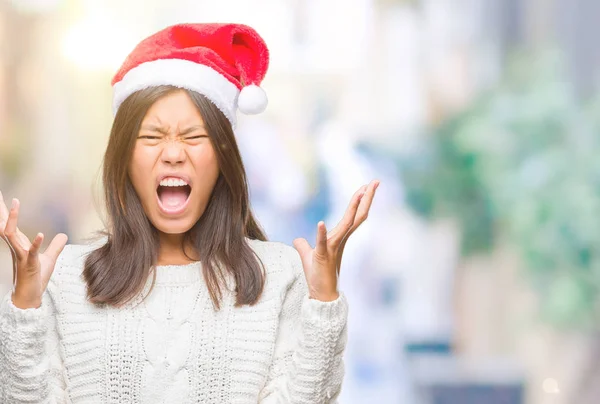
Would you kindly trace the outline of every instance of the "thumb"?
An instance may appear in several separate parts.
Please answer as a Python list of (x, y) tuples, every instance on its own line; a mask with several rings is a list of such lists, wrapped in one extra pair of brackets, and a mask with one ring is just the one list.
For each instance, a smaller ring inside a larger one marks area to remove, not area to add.
[(307, 268), (310, 264), (312, 248), (306, 239), (302, 238), (298, 238), (293, 241), (293, 247), (297, 250), (299, 254), (304, 268)]
[(46, 249), (45, 253), (48, 257), (54, 261), (56, 261), (58, 257), (64, 248), (68, 240), (67, 234), (60, 233), (55, 236), (50, 244)]
[(59, 232), (53, 239), (50, 244), (45, 251), (44, 254), (47, 258), (51, 260), (51, 264), (47, 273), (43, 275), (42, 282), (42, 290), (46, 289), (49, 282), (52, 274), (54, 270), (58, 257), (64, 248), (67, 242), (68, 238), (65, 234)]

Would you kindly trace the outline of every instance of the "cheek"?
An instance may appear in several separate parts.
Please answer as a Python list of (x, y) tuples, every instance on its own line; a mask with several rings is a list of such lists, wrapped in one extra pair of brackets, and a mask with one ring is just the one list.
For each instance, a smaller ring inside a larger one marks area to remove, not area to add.
[(143, 186), (143, 183), (149, 179), (148, 173), (151, 168), (151, 158), (139, 148), (136, 147), (134, 150), (131, 161), (129, 165), (129, 175), (132, 183), (134, 187), (138, 193), (147, 187)]
[(219, 169), (217, 159), (215, 154), (212, 148), (203, 148), (196, 153), (193, 158), (195, 165), (196, 171), (198, 178), (209, 185), (214, 178), (215, 182), (219, 173)]

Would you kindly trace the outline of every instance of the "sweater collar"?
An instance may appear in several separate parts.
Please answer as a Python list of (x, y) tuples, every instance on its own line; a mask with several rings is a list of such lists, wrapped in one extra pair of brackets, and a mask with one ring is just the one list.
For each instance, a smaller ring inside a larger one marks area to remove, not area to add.
[(156, 274), (156, 285), (175, 285), (177, 284), (182, 285), (194, 283), (198, 281), (202, 278), (200, 261), (196, 261), (188, 264), (180, 265), (159, 265), (154, 267)]

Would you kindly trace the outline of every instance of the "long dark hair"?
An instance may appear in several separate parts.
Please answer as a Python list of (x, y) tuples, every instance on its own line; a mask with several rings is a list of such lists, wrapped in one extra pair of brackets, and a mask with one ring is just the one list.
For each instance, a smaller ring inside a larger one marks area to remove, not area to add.
[[(115, 117), (103, 162), (102, 180), (107, 219), (106, 229), (100, 232), (106, 237), (106, 243), (86, 256), (83, 274), (87, 287), (87, 299), (94, 304), (118, 307), (130, 301), (142, 292), (157, 258), (159, 244), (158, 231), (147, 217), (128, 175), (128, 168), (141, 124), (148, 110), (158, 99), (180, 89), (172, 86), (159, 86), (141, 90), (131, 95), (122, 103)], [(255, 304), (263, 291), (265, 280), (265, 268), (244, 238), (266, 241), (266, 236), (251, 212), (245, 170), (231, 125), (223, 113), (201, 94), (185, 89), (201, 114), (217, 157), (220, 173), (205, 211), (197, 222), (184, 236), (182, 246), (190, 244), (199, 255), (204, 278), (214, 306), (219, 309), (227, 275), (231, 275), (235, 281), (236, 306)], [(156, 279), (154, 274), (151, 291)]]

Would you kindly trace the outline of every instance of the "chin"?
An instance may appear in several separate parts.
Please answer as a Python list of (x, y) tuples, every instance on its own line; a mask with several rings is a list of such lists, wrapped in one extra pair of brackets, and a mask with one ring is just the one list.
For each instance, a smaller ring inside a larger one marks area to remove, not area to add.
[(187, 220), (184, 218), (177, 220), (161, 218), (157, 220), (151, 220), (155, 228), (160, 232), (167, 234), (183, 234), (189, 231), (195, 224), (198, 220)]

